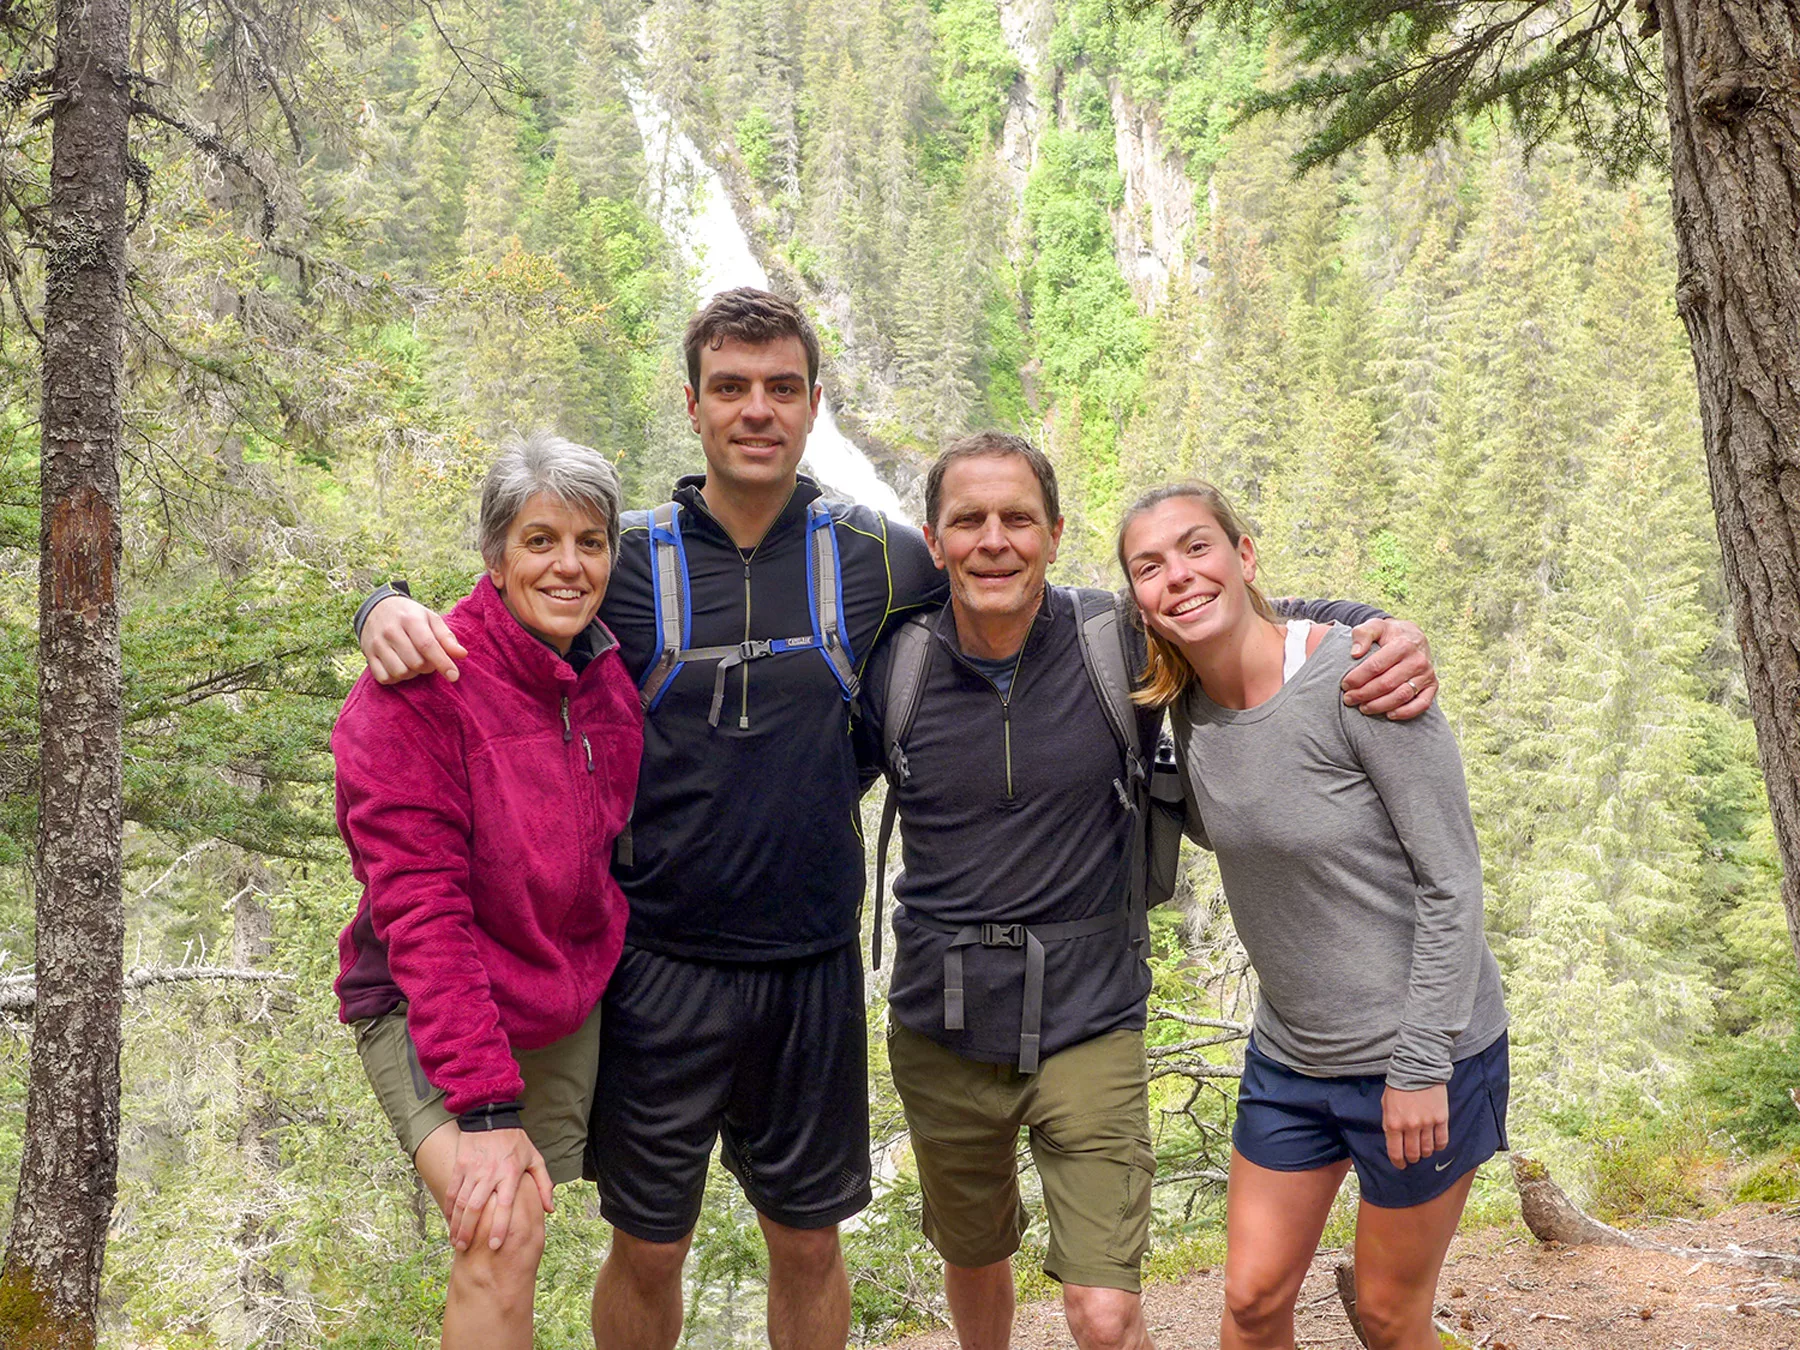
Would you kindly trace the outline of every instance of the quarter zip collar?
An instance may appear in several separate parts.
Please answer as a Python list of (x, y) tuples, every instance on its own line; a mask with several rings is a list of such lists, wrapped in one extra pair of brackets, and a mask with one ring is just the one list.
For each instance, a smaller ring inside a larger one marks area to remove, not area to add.
[[(687, 509), (681, 522), (684, 534), (692, 530), (739, 552), (744, 553), (708, 508), (701, 492), (706, 480), (704, 474), (684, 475), (678, 479), (672, 497), (676, 503)], [(755, 546), (746, 551), (754, 554), (764, 543), (803, 522), (810, 503), (823, 494), (815, 480), (802, 474), (797, 476), (796, 486), (780, 512)]]
[[(1048, 641), (1056, 621), (1068, 604), (1057, 587), (1046, 584), (1035, 616), (1017, 656), (1020, 670), (1026, 661), (1034, 659)], [(958, 659), (966, 663), (967, 659), (960, 642), (951, 602), (947, 599), (933, 622), (934, 634)]]
[[(496, 656), (511, 670), (521, 684), (560, 697), (568, 694), (580, 676), (554, 648), (527, 630), (506, 607), (503, 598), (490, 577), (484, 574), (469, 597), (463, 603), (480, 624), (483, 637), (490, 643)], [(575, 641), (593, 641), (595, 648), (583, 673), (618, 645), (610, 631), (596, 619)]]

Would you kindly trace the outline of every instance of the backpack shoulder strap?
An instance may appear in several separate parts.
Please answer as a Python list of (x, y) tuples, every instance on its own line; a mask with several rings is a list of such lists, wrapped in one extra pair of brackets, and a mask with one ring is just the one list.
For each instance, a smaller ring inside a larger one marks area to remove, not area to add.
[(1128, 864), (1129, 892), (1127, 899), (1133, 938), (1145, 952), (1148, 948), (1148, 837), (1149, 775), (1136, 729), (1135, 705), (1131, 702), (1131, 657), (1124, 597), (1103, 592), (1075, 591), (1078, 641), (1087, 676), (1122, 752), (1125, 774), (1117, 787), (1122, 802), (1132, 818)]
[(1074, 591), (1079, 647), (1089, 681), (1126, 760), (1131, 790), (1136, 791), (1144, 771), (1142, 753), (1137, 734), (1135, 706), (1131, 700), (1131, 685), (1129, 632), (1119, 598), (1108, 593)]
[(646, 712), (655, 707), (681, 667), (680, 653), (687, 647), (691, 624), (687, 566), (681, 537), (678, 504), (667, 501), (650, 512), (649, 539), (654, 612), (659, 644), (658, 654), (640, 682), (640, 698)]
[(844, 611), (841, 557), (832, 512), (822, 500), (814, 500), (808, 507), (808, 548), (807, 553), (810, 615), (814, 635), (847, 700), (855, 698), (859, 683), (853, 656), (843, 629)]
[(930, 656), (931, 626), (926, 615), (914, 615), (903, 622), (888, 638), (889, 660), (884, 688), (883, 724), (881, 734), (889, 784), (878, 836), (871, 957), (873, 968), (880, 968), (883, 937), (883, 911), (886, 889), (886, 858), (898, 809), (898, 786), (911, 776), (903, 746), (917, 713)]

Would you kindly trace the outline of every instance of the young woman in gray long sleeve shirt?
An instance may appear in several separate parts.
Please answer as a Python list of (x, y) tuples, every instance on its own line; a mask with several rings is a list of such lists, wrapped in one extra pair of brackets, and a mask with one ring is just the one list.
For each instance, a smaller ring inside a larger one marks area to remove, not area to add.
[(1353, 1164), (1362, 1189), (1355, 1251), (1359, 1316), (1375, 1350), (1426, 1350), (1437, 1345), (1431, 1319), (1437, 1276), (1478, 1164), (1506, 1145), (1507, 1047), (1498, 969), (1483, 937), (1481, 873), (1459, 753), (1445, 717), (1435, 708), (1413, 722), (1380, 721), (1345, 710), (1338, 683), (1350, 662), (1347, 630), (1281, 623), (1255, 586), (1256, 550), (1226, 500), (1207, 484), (1179, 484), (1152, 492), (1129, 511), (1120, 530), (1119, 554), (1151, 639), (1143, 699), (1172, 709), (1193, 831), (1216, 853), (1234, 924), (1258, 975), (1260, 995), (1241, 1087), (1228, 1192), (1226, 1294), (1221, 1350), (1294, 1346), (1293, 1306), (1341, 1180)]

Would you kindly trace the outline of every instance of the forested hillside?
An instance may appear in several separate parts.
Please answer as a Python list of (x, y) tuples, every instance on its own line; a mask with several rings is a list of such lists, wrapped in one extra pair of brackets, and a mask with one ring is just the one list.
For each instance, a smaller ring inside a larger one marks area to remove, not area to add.
[[(663, 225), (671, 185), (646, 155), (632, 98), (667, 109), (728, 182), (759, 257), (820, 323), (833, 404), (903, 490), (945, 438), (985, 425), (1025, 431), (1057, 461), (1070, 525), (1056, 580), (1114, 585), (1113, 525), (1136, 492), (1175, 475), (1215, 479), (1248, 510), (1276, 592), (1369, 599), (1426, 628), (1466, 759), (1488, 883), (1488, 925), (1514, 1011), (1514, 1141), (1548, 1155), (1603, 1212), (1682, 1212), (1700, 1169), (1725, 1164), (1748, 1196), (1800, 1199), (1798, 983), (1707, 497), (1692, 369), (1679, 320), (1665, 181), (1605, 182), (1556, 141), (1529, 154), (1502, 120), (1420, 158), (1358, 153), (1298, 179), (1289, 165), (1303, 127), (1233, 115), (1285, 53), (1243, 33), (1176, 33), (1097, 0), (512, 0), (307, 17), (307, 66), (251, 113), (217, 93), (241, 48), (147, 9), (140, 24), (164, 101), (216, 135), (141, 132), (143, 216), (133, 232), (126, 411), (127, 966), (141, 971), (127, 1004), (121, 1192), (107, 1259), (109, 1345), (203, 1347), (420, 1345), (441, 1311), (445, 1232), (395, 1147), (335, 1014), (336, 937), (357, 897), (331, 822), (329, 723), (356, 670), (349, 616), (372, 581), (404, 573), (422, 598), (448, 603), (474, 574), (471, 491), (500, 435), (544, 425), (614, 456), (638, 506), (700, 461), (681, 406), (677, 336), (694, 300), (689, 266)], [(40, 256), (8, 237), (0, 309), (0, 1160), (0, 1209), (10, 1209), (24, 1126), (36, 785), (35, 664)], [(1157, 916), (1158, 1274), (1216, 1248), (1228, 1081), (1251, 996), (1209, 864), (1196, 856), (1180, 905)], [(876, 1086), (885, 1194), (847, 1237), (862, 1338), (931, 1321), (942, 1301), (916, 1232), (916, 1198), (896, 1105)], [(760, 1239), (735, 1187), (715, 1185), (689, 1268), (695, 1342), (760, 1341)], [(588, 1345), (587, 1301), (605, 1232), (587, 1188), (560, 1195), (539, 1295), (540, 1345)], [(0, 147), (15, 210), (40, 209), (48, 141), (0, 81), (10, 122)], [(1482, 1182), (1474, 1217), (1504, 1214), (1505, 1189)]]

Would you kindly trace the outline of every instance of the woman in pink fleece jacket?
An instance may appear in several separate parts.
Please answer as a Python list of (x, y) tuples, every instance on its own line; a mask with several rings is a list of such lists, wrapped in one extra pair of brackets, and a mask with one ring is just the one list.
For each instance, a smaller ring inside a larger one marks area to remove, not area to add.
[(596, 452), (541, 434), (504, 450), (483, 485), (479, 531), (487, 573), (445, 620), (461, 662), (454, 677), (384, 687), (366, 672), (352, 689), (334, 730), (338, 823), (363, 892), (355, 917), (340, 937), (340, 1017), (356, 1026), (359, 1055), (400, 1142), (448, 1218), (454, 1251), (443, 1329), (444, 1347), (530, 1347), (533, 1293), (553, 1184), (579, 1177), (597, 1066), (600, 996), (622, 950), (627, 904), (609, 869), (613, 843), (631, 811), (643, 739), (639, 698), (610, 633), (595, 619), (616, 553), (621, 492), (611, 466)]

